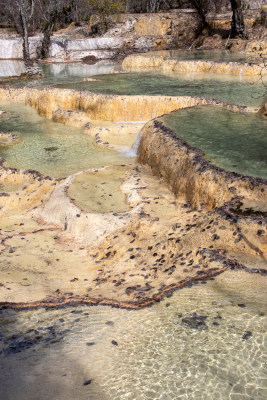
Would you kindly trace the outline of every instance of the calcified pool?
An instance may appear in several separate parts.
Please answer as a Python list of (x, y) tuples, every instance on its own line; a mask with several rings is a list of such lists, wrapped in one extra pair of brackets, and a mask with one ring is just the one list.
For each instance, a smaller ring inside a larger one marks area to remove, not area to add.
[(225, 400), (266, 399), (266, 305), (264, 301), (266, 286), (259, 278), (241, 273), (227, 273), (206, 284), (183, 289), (161, 303), (139, 311), (130, 311), (104, 307), (72, 307), (56, 310), (42, 309), (30, 311), (19, 311), (3, 310), (1, 314), (1, 338), (0, 397), (7, 400), (50, 399), (66, 400), (77, 399), (111, 400), (162, 399), (170, 400), (177, 399), (212, 400), (216, 398)]
[(255, 63), (260, 61), (261, 57), (255, 54), (251, 53), (246, 53), (248, 54), (242, 53), (234, 52), (227, 50), (223, 51), (219, 50), (198, 50), (194, 49), (192, 50), (168, 50), (150, 51), (143, 54), (152, 55), (162, 55), (181, 60), (211, 60), (209, 61), (245, 62)]
[(257, 107), (261, 106), (266, 95), (265, 87), (259, 78), (243, 77), (220, 74), (213, 74), (212, 75), (202, 73), (196, 74), (191, 73), (172, 76), (153, 72), (145, 73), (138, 73), (98, 75), (95, 81), (85, 82), (65, 83), (56, 86), (60, 88), (66, 88), (84, 90), (100, 93), (123, 95), (159, 95), (182, 96), (191, 96), (208, 97), (218, 99), (235, 104)]
[(96, 145), (94, 138), (84, 133), (79, 128), (69, 127), (44, 118), (40, 117), (36, 111), (20, 103), (16, 104), (1, 104), (1, 109), (8, 111), (0, 119), (0, 131), (14, 132), (20, 134), (20, 139), (13, 144), (8, 146), (0, 146), (0, 156), (7, 160), (7, 166), (22, 169), (33, 169), (50, 176), (57, 177), (65, 177), (79, 171), (99, 167), (116, 163), (128, 162), (128, 160), (122, 153), (118, 154), (116, 152), (103, 149)]
[(230, 111), (225, 109), (212, 106), (203, 106), (184, 109), (171, 113), (164, 117), (165, 124), (173, 130), (177, 135), (191, 145), (203, 150), (206, 158), (214, 164), (227, 170), (237, 172), (241, 174), (254, 176), (263, 178), (267, 178), (267, 161), (266, 157), (267, 145), (267, 120), (260, 115), (256, 114), (252, 115)]
[[(256, 274), (228, 271), (212, 280), (178, 291), (151, 307), (136, 311), (106, 307), (72, 306), (55, 309), (42, 307), (26, 311), (7, 309), (0, 310), (0, 399), (11, 400), (127, 400), (171, 400), (175, 399), (202, 400), (262, 400), (267, 397), (266, 384), (266, 283), (265, 278)], [(0, 157), (6, 158), (8, 166), (25, 169), (31, 168), (55, 177), (65, 177), (78, 171), (110, 165), (117, 165), (108, 169), (77, 175), (66, 193), (81, 210), (97, 212), (123, 212), (128, 209), (124, 195), (120, 192), (121, 178), (134, 159), (128, 159), (121, 153), (96, 146), (93, 139), (77, 128), (68, 127), (42, 118), (33, 110), (20, 104), (1, 104), (1, 108), (8, 113), (0, 117), (0, 131), (19, 133), (20, 138), (11, 145), (0, 147)], [(175, 112), (164, 119), (173, 129), (183, 126), (184, 139), (195, 146), (202, 147), (212, 161), (228, 169), (265, 178), (263, 148), (266, 144), (266, 122), (255, 115), (234, 114), (226, 110), (202, 107), (198, 109), (178, 111), (184, 115), (182, 123)], [(108, 93), (139, 94), (203, 95), (241, 104), (260, 106), (264, 89), (261, 85), (239, 77), (217, 77), (211, 80), (201, 76), (170, 77), (157, 74), (131, 74), (101, 75), (96, 82), (81, 82), (82, 77), (90, 74), (87, 70), (70, 73), (71, 66), (64, 65), (39, 85), (62, 82), (62, 88), (75, 80), (73, 87)], [(70, 277), (69, 285), (88, 285), (88, 257), (84, 246), (74, 250), (61, 249), (53, 230), (39, 239), (33, 235), (41, 231), (35, 220), (33, 228), (27, 226), (27, 215), (17, 222), (19, 231), (28, 230), (32, 234), (17, 248), (5, 249), (3, 262), (6, 275), (10, 273), (9, 265), (14, 265), (14, 277), (19, 257), (24, 257), (20, 273), (22, 277), (21, 290), (30, 291), (28, 269), (42, 280), (42, 273), (35, 267), (41, 260), (45, 268), (56, 269), (57, 263), (65, 275), (67, 263), (71, 265), (71, 274), (80, 267), (84, 280)], [(143, 210), (156, 220), (173, 218), (173, 211), (167, 209), (176, 205), (162, 195), (159, 183), (153, 177), (153, 201), (148, 201)], [(0, 183), (0, 191), (9, 194), (21, 190), (22, 184)], [(13, 216), (6, 222), (7, 236), (13, 230)], [(4, 290), (8, 291), (13, 279), (13, 270)], [(202, 132), (195, 129), (204, 119)], [(249, 156), (242, 158), (242, 154), (249, 149)], [(230, 130), (232, 125), (239, 127), (236, 131)], [(55, 275), (55, 285), (61, 280)], [(129, 239), (134, 242), (134, 231)], [(190, 212), (185, 203), (185, 213)], [(16, 236), (13, 242), (17, 247)], [(23, 234), (17, 241), (24, 239)]]
[[(109, 73), (111, 69), (115, 67), (117, 63), (113, 61), (103, 60), (105, 61), (100, 61), (93, 65), (91, 65), (80, 63), (59, 63), (39, 64), (39, 67), (45, 75), (45, 78), (27, 81), (23, 81), (23, 84), (30, 86), (46, 85), (61, 82), (65, 82), (81, 80), (83, 78), (92, 75)], [(25, 72), (25, 67), (23, 61), (15, 60), (0, 60), (0, 78), (3, 77), (19, 75)], [(20, 86), (22, 82), (20, 81), (14, 81), (11, 85)]]
[(76, 176), (74, 181), (68, 190), (68, 195), (77, 206), (84, 211), (100, 213), (117, 212), (124, 212), (129, 210), (129, 206), (126, 201), (125, 195), (121, 192), (120, 187), (123, 181), (123, 177), (129, 167), (125, 166), (117, 166), (110, 168), (84, 173)]

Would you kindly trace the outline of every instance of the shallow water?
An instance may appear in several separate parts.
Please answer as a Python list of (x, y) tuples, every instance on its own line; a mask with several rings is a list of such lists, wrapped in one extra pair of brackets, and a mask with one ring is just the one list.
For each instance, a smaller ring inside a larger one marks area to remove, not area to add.
[[(30, 311), (19, 311), (3, 310), (0, 314), (0, 399), (11, 400), (89, 400), (158, 400), (188, 399), (193, 400), (262, 400), (267, 397), (266, 384), (266, 293), (265, 278), (247, 274), (225, 273), (213, 281), (176, 292), (173, 296), (150, 308), (138, 311), (128, 311), (105, 307), (71, 307), (55, 310), (41, 309)], [(10, 165), (22, 168), (32, 168), (53, 176), (65, 176), (84, 169), (125, 162), (125, 158), (118, 153), (102, 149), (94, 145), (94, 140), (77, 129), (54, 123), (38, 116), (37, 112), (21, 104), (1, 105), (9, 114), (0, 118), (0, 130), (16, 132), (22, 135), (21, 141), (7, 149), (0, 148), (0, 156), (8, 159)], [(178, 79), (155, 74), (135, 74), (129, 79), (130, 75), (101, 76), (103, 88), (109, 83), (130, 94), (143, 90), (162, 91), (163, 87), (173, 93)], [(81, 197), (87, 207), (87, 193), (95, 189), (89, 185)], [(228, 92), (235, 96), (238, 91), (229, 81)], [(223, 82), (217, 85), (217, 98), (223, 95)], [(237, 98), (249, 101), (252, 92), (246, 96), (246, 89)], [(51, 249), (51, 245), (46, 243), (42, 257)], [(9, 188), (4, 185), (0, 191), (17, 190), (15, 186)], [(158, 208), (168, 217), (168, 210), (159, 204)], [(180, 89), (183, 96), (187, 87), (186, 82)], [(250, 116), (252, 123), (254, 136), (255, 116)], [(259, 170), (254, 159), (255, 171)], [(90, 82), (90, 86), (101, 82)], [(153, 211), (159, 212), (153, 204)], [(34, 253), (34, 242), (32, 238), (32, 248)], [(196, 86), (203, 84), (197, 80)], [(109, 199), (104, 198), (106, 206)], [(161, 88), (161, 79), (165, 80)], [(109, 188), (114, 191), (114, 185)]]
[(15, 183), (5, 182), (1, 182), (0, 185), (0, 193), (13, 193), (21, 190), (24, 185), (21, 183)]
[(6, 158), (8, 166), (21, 169), (33, 169), (50, 176), (57, 177), (64, 177), (79, 171), (92, 168), (96, 168), (107, 165), (128, 162), (128, 159), (121, 154), (101, 148), (95, 144), (95, 139), (92, 137), (83, 133), (81, 129), (73, 127), (69, 127), (52, 121), (39, 116), (37, 112), (31, 108), (20, 104), (1, 104), (1, 109), (8, 112), (0, 118), (0, 131), (19, 133), (21, 136), (19, 141), (9, 146), (0, 146), (0, 157)]
[(189, 108), (172, 113), (164, 117), (164, 122), (180, 137), (193, 146), (202, 149), (205, 153), (205, 157), (213, 163), (227, 170), (263, 178), (267, 178), (267, 160), (266, 156), (267, 148), (267, 123), (266, 119), (259, 115), (238, 113), (213, 106), (204, 106), (196, 108)]
[(68, 190), (68, 195), (78, 207), (84, 211), (98, 213), (121, 212), (129, 211), (129, 206), (126, 201), (126, 196), (121, 192), (120, 187), (123, 181), (124, 175), (129, 167), (125, 166), (117, 166), (93, 172), (88, 172), (77, 176), (71, 185)]
[[(125, 95), (159, 95), (182, 96), (198, 96), (209, 97), (223, 100), (231, 103), (255, 107), (259, 107), (267, 100), (265, 87), (259, 77), (251, 77), (222, 74), (189, 73), (177, 74), (173, 75), (170, 73), (167, 74), (157, 73), (153, 71), (127, 74), (110, 74), (108, 73), (119, 64), (112, 61), (101, 61), (94, 65), (89, 65), (78, 63), (70, 63), (44, 64), (40, 66), (45, 74), (45, 78), (41, 79), (25, 81), (16, 81), (9, 83), (13, 86), (25, 86), (38, 88), (42, 89), (45, 86), (50, 85), (61, 88), (68, 88), (80, 90), (87, 90), (98, 93)], [(181, 59), (205, 59), (216, 60), (247, 61), (248, 56), (235, 53), (226, 52), (192, 51), (171, 51), (171, 54), (176, 58), (175, 54), (177, 53)], [(11, 66), (0, 65), (0, 75), (6, 75), (8, 67), (12, 70), (17, 66), (9, 60), (2, 60), (2, 63), (8, 62)], [(99, 81), (84, 82), (83, 79), (94, 75)], [(160, 54), (163, 52), (155, 52)]]
[[(51, 85), (64, 82), (66, 83), (79, 81), (84, 78), (94, 75), (109, 73), (111, 69), (117, 66), (116, 62), (108, 60), (100, 61), (93, 65), (91, 65), (80, 63), (60, 63), (38, 64), (45, 76), (45, 78), (39, 79), (33, 79), (26, 81), (17, 81), (11, 82), (11, 86), (17, 86), (42, 87), (46, 85)], [(23, 62), (19, 61), (5, 60), (0, 60), (0, 77), (2, 76), (19, 75), (24, 72)], [(8, 69), (10, 72), (8, 75)]]
[(243, 77), (220, 74), (211, 74), (181, 74), (173, 76), (151, 72), (149, 73), (115, 74), (103, 75), (97, 76), (98, 81), (86, 82), (78, 82), (71, 84), (55, 85), (58, 87), (83, 90), (88, 90), (93, 92), (100, 93), (123, 95), (157, 95), (180, 96), (196, 96), (213, 98), (236, 104), (257, 107), (262, 105), (266, 96), (266, 90), (262, 83), (258, 78), (254, 79)]
[(248, 54), (233, 52), (225, 50), (226, 51), (214, 50), (162, 50), (160, 51), (152, 51), (144, 54), (153, 55), (162, 55), (170, 57), (175, 59), (182, 60), (204, 60), (217, 61), (238, 62), (244, 62), (253, 63), (257, 62), (262, 59), (255, 54)]
[(104, 307), (71, 307), (59, 310), (11, 311), (5, 310), (0, 314), (1, 324), (1, 336), (0, 397), (7, 400), (47, 400), (53, 398), (60, 400), (80, 399), (107, 400), (165, 399), (218, 400), (266, 399), (266, 306), (264, 302), (266, 283), (256, 276), (228, 272), (205, 285), (194, 286), (177, 292), (171, 297), (152, 307), (137, 311), (129, 311)]

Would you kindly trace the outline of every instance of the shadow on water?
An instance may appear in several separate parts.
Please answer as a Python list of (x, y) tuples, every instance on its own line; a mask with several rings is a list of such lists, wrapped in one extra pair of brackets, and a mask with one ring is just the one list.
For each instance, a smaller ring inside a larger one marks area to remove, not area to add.
[(151, 307), (136, 311), (130, 311), (105, 307), (91, 307), (81, 306), (58, 309), (40, 309), (29, 311), (4, 310), (0, 316), (1, 335), (0, 399), (11, 400), (79, 400), (172, 399), (181, 398), (219, 400), (265, 399), (264, 384), (264, 366), (267, 358), (264, 351), (266, 314), (264, 299), (267, 284), (263, 278), (254, 274), (234, 273), (229, 271), (204, 285), (200, 284), (179, 291)]
[[(78, 399), (99, 399), (104, 400), (108, 399), (90, 374), (90, 366), (93, 362), (93, 358), (87, 358), (88, 354), (81, 354), (81, 344), (78, 339), (76, 352), (69, 352), (69, 340), (68, 336), (71, 332), (70, 323), (66, 329), (64, 318), (59, 318), (50, 311), (39, 310), (27, 311), (21, 311), (3, 310), (0, 314), (0, 400), (46, 400), (55, 399), (59, 400)], [(76, 314), (82, 311), (70, 311), (72, 323), (79, 323)], [(93, 342), (82, 344), (89, 349)]]

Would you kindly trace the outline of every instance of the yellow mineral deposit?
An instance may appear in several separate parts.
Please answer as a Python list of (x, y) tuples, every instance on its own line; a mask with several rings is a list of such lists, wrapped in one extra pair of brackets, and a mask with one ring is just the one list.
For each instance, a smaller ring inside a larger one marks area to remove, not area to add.
[[(229, 268), (247, 269), (245, 260), (250, 260), (250, 267), (265, 271), (264, 262), (267, 250), (262, 225), (259, 230), (257, 213), (247, 216), (237, 215), (235, 205), (244, 198), (252, 204), (266, 201), (266, 181), (250, 177), (237, 177), (209, 164), (196, 151), (180, 142), (159, 117), (174, 110), (199, 105), (211, 104), (245, 112), (257, 111), (215, 100), (195, 97), (139, 96), (106, 95), (74, 90), (47, 88), (40, 90), (28, 88), (2, 88), (0, 90), (0, 99), (4, 101), (23, 102), (37, 110), (40, 115), (59, 123), (83, 128), (83, 132), (93, 136), (98, 144), (114, 150), (131, 148), (140, 129), (141, 135), (137, 164), (131, 159), (126, 163), (78, 172), (63, 179), (52, 179), (34, 171), (24, 171), (8, 168), (2, 163), (0, 185), (2, 267), (0, 300), (2, 304), (20, 307), (43, 305), (55, 305), (82, 302), (90, 304), (111, 304), (131, 308), (137, 308), (152, 304), (171, 290), (218, 275)], [(258, 74), (258, 67), (241, 65), (233, 63), (180, 62), (162, 57), (129, 56), (122, 65), (128, 69), (152, 67), (175, 71), (196, 71), (238, 73)], [(235, 196), (231, 190), (235, 185)]]
[(156, 69), (161, 70), (164, 72), (185, 73), (186, 72), (217, 73), (237, 75), (256, 76), (266, 75), (267, 73), (264, 64), (256, 65), (252, 65), (247, 63), (229, 62), (222, 62), (191, 60), (182, 61), (171, 59), (166, 56), (141, 55), (137, 56), (132, 56), (132, 55), (125, 58), (122, 64), (122, 68), (125, 70), (131, 70), (133, 71), (147, 69)]

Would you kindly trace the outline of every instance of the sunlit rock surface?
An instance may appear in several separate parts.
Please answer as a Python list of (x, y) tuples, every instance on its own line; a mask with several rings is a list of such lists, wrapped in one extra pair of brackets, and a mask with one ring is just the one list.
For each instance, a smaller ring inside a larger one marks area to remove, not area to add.
[[(85, 39), (70, 39), (63, 37), (52, 37), (50, 48), (50, 57), (56, 60), (64, 62), (67, 61), (78, 61), (89, 55), (94, 55), (98, 58), (111, 58), (115, 53), (109, 50), (116, 50), (122, 47), (124, 43), (124, 38), (110, 38), (104, 37)], [(12, 39), (0, 39), (0, 59), (23, 59), (22, 39), (18, 38)], [(30, 53), (31, 58), (36, 58), (37, 47), (41, 44), (41, 37), (33, 37), (29, 39)]]
[[(176, 199), (168, 189), (164, 181), (154, 177), (148, 170), (138, 167), (123, 168), (128, 170), (122, 179), (125, 182), (114, 190), (101, 184), (105, 182), (104, 176), (97, 177), (98, 170), (88, 172), (98, 179), (99, 195), (88, 192), (88, 203), (83, 192), (87, 190), (86, 179), (82, 181), (83, 173), (70, 177), (60, 182), (52, 180), (31, 178), (31, 173), (24, 175), (18, 172), (4, 172), (1, 179), (7, 179), (9, 174), (14, 183), (25, 185), (6, 192), (8, 196), (1, 197), (1, 248), (2, 254), (1, 277), (1, 301), (15, 303), (20, 307), (30, 305), (56, 305), (80, 302), (91, 304), (113, 304), (130, 308), (137, 308), (152, 304), (170, 291), (216, 275), (228, 269), (242, 269), (248, 272), (265, 272), (264, 260), (266, 249), (265, 233), (258, 234), (259, 228), (258, 222), (262, 221), (260, 231), (266, 231), (265, 223), (262, 219), (250, 217), (243, 218), (222, 210), (191, 209), (182, 199)], [(96, 213), (90, 205), (95, 195), (101, 200), (120, 189), (125, 195), (130, 211), (123, 212), (117, 211)], [(76, 189), (72, 198), (72, 185), (81, 186), (81, 191)], [(103, 198), (101, 198), (101, 186), (103, 190)]]
[[(90, 118), (94, 120), (114, 121), (147, 121), (155, 117), (179, 108), (201, 104), (207, 104), (208, 100), (201, 98), (196, 98), (185, 96), (178, 97), (164, 96), (127, 96), (105, 95), (65, 89), (45, 89), (41, 91), (35, 90), (25, 90), (25, 103), (36, 109), (41, 116), (52, 117), (53, 113), (59, 109), (72, 110), (81, 110)], [(16, 92), (11, 91), (16, 99)], [(9, 92), (5, 95), (9, 96)]]
[[(266, 181), (230, 174), (205, 162), (200, 152), (174, 138), (160, 120), (154, 119), (143, 127), (138, 156), (139, 163), (151, 165), (154, 177), (148, 168), (135, 165), (132, 158), (123, 164), (113, 160), (114, 167), (96, 168), (79, 172), (62, 179), (53, 179), (33, 171), (24, 171), (8, 168), (3, 164), (1, 171), (1, 249), (2, 253), (1, 276), (1, 300), (3, 306), (11, 305), (21, 307), (44, 305), (54, 306), (75, 303), (115, 305), (130, 308), (139, 308), (153, 304), (171, 291), (218, 275), (229, 269), (240, 269), (250, 273), (266, 274), (266, 230), (265, 213), (260, 204), (265, 202)], [(99, 95), (81, 91), (56, 89), (0, 88), (0, 100), (27, 102), (41, 115), (67, 125), (83, 127), (83, 132), (95, 137), (96, 143), (109, 149), (122, 148), (121, 137), (125, 136), (125, 148), (129, 150), (141, 126), (141, 121), (146, 121), (173, 110), (196, 105), (213, 104), (233, 110), (252, 111), (248, 108), (229, 104), (217, 100), (187, 97)], [(95, 192), (86, 180), (90, 175), (96, 182)], [(116, 179), (117, 172), (121, 167), (123, 172), (120, 179)], [(106, 205), (101, 212), (94, 206), (102, 204)], [(255, 198), (259, 207), (254, 210)], [(107, 177), (102, 174), (107, 169)], [(132, 127), (129, 121), (135, 121)]]
[[(48, 88), (41, 90), (26, 88), (0, 88), (0, 99), (11, 101), (25, 101), (26, 105), (29, 105), (37, 110), (40, 115), (51, 119), (56, 112), (55, 120), (59, 118), (63, 122), (68, 113), (57, 112), (60, 110), (71, 110), (82, 111), (89, 118), (93, 120), (101, 120), (114, 122), (129, 121), (147, 121), (151, 119), (178, 109), (198, 105), (212, 104), (223, 105), (232, 109), (241, 109), (250, 111), (250, 107), (231, 105), (217, 100), (198, 97), (181, 96), (177, 97), (171, 96), (127, 96), (96, 94), (86, 91), (81, 91), (65, 89), (58, 89)], [(251, 109), (252, 112), (257, 109)]]
[[(70, 303), (109, 304), (131, 308), (137, 308), (152, 304), (170, 291), (217, 275), (228, 269), (242, 269), (248, 272), (265, 273), (263, 258), (266, 257), (265, 223), (263, 214), (243, 214), (229, 187), (230, 182), (225, 174), (211, 168), (201, 175), (196, 169), (198, 161), (194, 163), (194, 152), (187, 146), (183, 152), (176, 146), (172, 149), (172, 140), (159, 132), (156, 147), (153, 139), (158, 134), (150, 130), (156, 120), (144, 126), (140, 150), (144, 153), (146, 135), (148, 141), (152, 141), (148, 147), (151, 155), (156, 148), (154, 159), (156, 171), (163, 179), (153, 176), (148, 169), (128, 164), (121, 167), (123, 172), (119, 181), (114, 180), (117, 173), (111, 168), (97, 169), (72, 175), (62, 180), (47, 178), (36, 172), (15, 170), (3, 167), (1, 173), (1, 249), (2, 253), (1, 278), (1, 304), (22, 307), (32, 305), (61, 305)], [(266, 188), (238, 178), (234, 183), (238, 191), (253, 201), (253, 195), (264, 202), (263, 195), (258, 189)], [(169, 179), (180, 182), (181, 188), (187, 184), (189, 190), (172, 193), (167, 186)], [(101, 135), (101, 123), (94, 121), (85, 126), (91, 135), (98, 128)], [(116, 209), (116, 196), (124, 196), (125, 210)], [(107, 205), (110, 197), (109, 207), (98, 213), (94, 203), (103, 202)], [(86, 181), (89, 175), (94, 176), (96, 187), (94, 193)], [(178, 153), (179, 161), (172, 160), (176, 168), (168, 169), (168, 164)], [(102, 127), (116, 129), (105, 121)], [(159, 163), (161, 158), (166, 168)], [(115, 201), (113, 210), (112, 201), (113, 196)], [(106, 170), (108, 176), (101, 175)], [(25, 274), (28, 280), (24, 285)]]
[(168, 72), (175, 72), (179, 73), (184, 72), (194, 72), (217, 73), (222, 73), (242, 75), (266, 75), (264, 64), (256, 65), (251, 65), (247, 63), (225, 62), (203, 61), (191, 61), (193, 60), (182, 61), (171, 59), (166, 56), (153, 56), (145, 55), (139, 56), (133, 55), (125, 58), (122, 64), (122, 68), (126, 70), (134, 70), (152, 68), (159, 69)]

